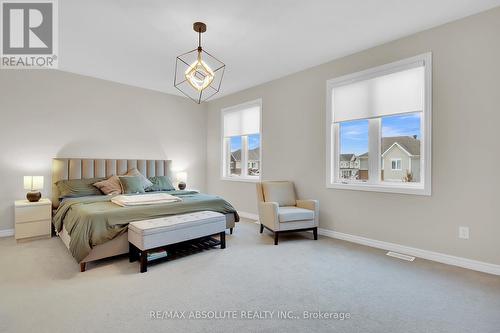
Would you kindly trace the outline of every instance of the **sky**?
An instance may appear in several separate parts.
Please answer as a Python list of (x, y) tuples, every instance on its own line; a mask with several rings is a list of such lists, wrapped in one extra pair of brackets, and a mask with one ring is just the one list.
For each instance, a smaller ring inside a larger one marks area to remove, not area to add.
[[(258, 134), (248, 135), (248, 141), (249, 149), (251, 150), (260, 146), (260, 135)], [(231, 137), (231, 152), (241, 149), (241, 137)]]
[[(340, 142), (341, 154), (352, 153), (359, 155), (368, 152), (368, 120), (357, 120), (355, 121), (344, 122), (340, 124), (340, 134), (341, 140)], [(382, 119), (382, 137), (403, 136), (410, 136), (417, 135), (420, 139), (420, 113), (412, 113), (403, 115), (384, 117)]]

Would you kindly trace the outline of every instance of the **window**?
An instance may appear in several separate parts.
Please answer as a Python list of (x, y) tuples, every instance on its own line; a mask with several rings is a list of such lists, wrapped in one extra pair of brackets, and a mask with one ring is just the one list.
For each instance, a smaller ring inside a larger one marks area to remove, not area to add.
[[(421, 114), (418, 112), (408, 114), (384, 117), (381, 120), (382, 131), (381, 140), (382, 165), (381, 172), (381, 180), (385, 182), (401, 182), (420, 183), (420, 173), (421, 123)], [(391, 166), (390, 170), (385, 170), (385, 160), (391, 161)]]
[(261, 160), (261, 99), (249, 102), (221, 110), (222, 126), (222, 168), (221, 172), (222, 178), (227, 180), (258, 181), (260, 178), (262, 165)]
[(355, 121), (348, 121), (344, 122), (339, 125), (340, 152), (339, 159), (339, 175), (342, 181), (352, 180), (361, 181), (366, 181), (368, 178), (368, 120), (357, 120)]
[(327, 81), (327, 108), (326, 112), (327, 126), (327, 187), (333, 188), (429, 195), (431, 191), (431, 76), (432, 71), (431, 54), (429, 53)]
[(391, 169), (394, 171), (398, 171), (402, 170), (401, 167), (401, 159), (391, 159), (392, 163), (391, 165), (392, 165)]

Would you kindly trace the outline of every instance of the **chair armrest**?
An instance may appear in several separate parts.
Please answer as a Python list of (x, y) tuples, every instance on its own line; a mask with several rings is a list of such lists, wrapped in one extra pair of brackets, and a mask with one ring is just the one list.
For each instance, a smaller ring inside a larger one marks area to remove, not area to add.
[(312, 210), (316, 210), (316, 207), (320, 205), (319, 204), (318, 200), (296, 200), (296, 206), (300, 208)]
[(300, 208), (311, 210), (315, 211), (314, 212), (315, 225), (319, 227), (319, 201), (317, 200), (296, 200), (296, 206)]
[(259, 202), (258, 205), (260, 223), (264, 225), (273, 230), (279, 230), (279, 215), (278, 211), (279, 207), (277, 202)]

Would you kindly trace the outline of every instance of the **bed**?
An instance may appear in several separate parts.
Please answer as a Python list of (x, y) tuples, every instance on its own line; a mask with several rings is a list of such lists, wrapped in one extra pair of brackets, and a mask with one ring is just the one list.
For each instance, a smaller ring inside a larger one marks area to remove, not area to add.
[(52, 177), (52, 184), (53, 222), (56, 232), (80, 266), (81, 271), (85, 271), (87, 262), (127, 253), (129, 252), (127, 228), (129, 222), (172, 215), (204, 210), (216, 211), (224, 214), (226, 218), (226, 227), (232, 229), (239, 218), (235, 209), (226, 201), (220, 197), (189, 191), (168, 191), (172, 194), (181, 198), (183, 202), (178, 202), (138, 207), (121, 207), (110, 202), (113, 196), (99, 195), (71, 198), (60, 200), (60, 194), (56, 184), (59, 180), (82, 179), (87, 179), (125, 174), (128, 170), (136, 168), (146, 177), (163, 176), (172, 176), (171, 160), (127, 160), (105, 159), (69, 159), (57, 158), (53, 160)]

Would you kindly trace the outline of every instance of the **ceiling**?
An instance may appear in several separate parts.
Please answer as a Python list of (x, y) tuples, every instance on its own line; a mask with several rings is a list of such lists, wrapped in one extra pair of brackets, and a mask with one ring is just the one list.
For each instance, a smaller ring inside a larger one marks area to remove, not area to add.
[(192, 22), (200, 20), (207, 23), (208, 29), (203, 36), (203, 48), (226, 63), (226, 71), (218, 97), (250, 87), (362, 50), (500, 5), (500, 0), (275, 0), (141, 0), (59, 0), (60, 44), (59, 68), (62, 70), (168, 93), (179, 94), (173, 86), (175, 56), (197, 47), (197, 35), (192, 29)]

